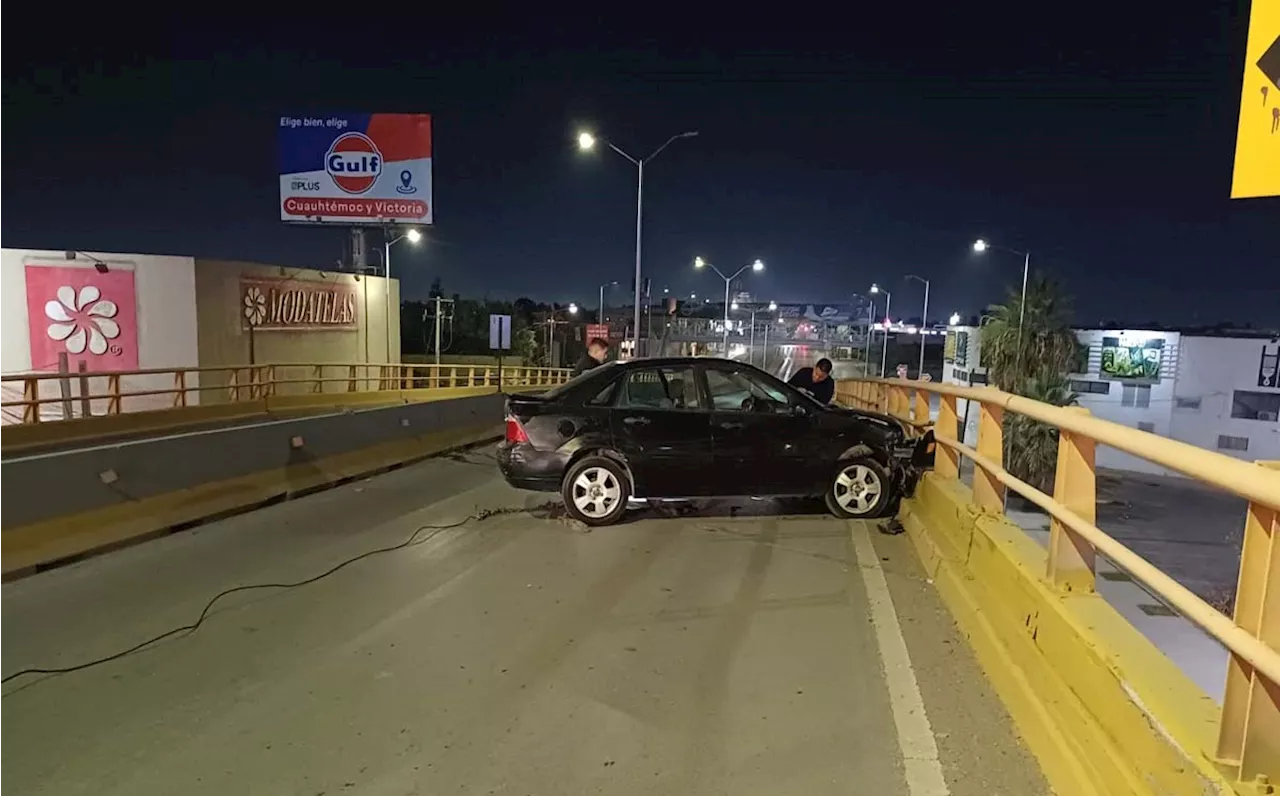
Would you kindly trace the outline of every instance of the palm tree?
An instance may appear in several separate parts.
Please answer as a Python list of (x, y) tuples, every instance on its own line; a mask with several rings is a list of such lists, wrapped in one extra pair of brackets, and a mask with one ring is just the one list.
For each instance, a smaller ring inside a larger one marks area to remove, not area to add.
[[(1039, 274), (1027, 285), (1025, 315), (1020, 294), (1011, 290), (1006, 303), (989, 307), (981, 331), (981, 356), (988, 370), (989, 382), (1000, 389), (1056, 406), (1074, 406), (1078, 397), (1071, 389), (1066, 374), (1072, 370), (1079, 345), (1068, 324), (1069, 307), (1057, 284)], [(1051, 491), (1056, 466), (1058, 429), (1010, 412), (1004, 422), (1005, 466), (1013, 475), (1043, 491)]]

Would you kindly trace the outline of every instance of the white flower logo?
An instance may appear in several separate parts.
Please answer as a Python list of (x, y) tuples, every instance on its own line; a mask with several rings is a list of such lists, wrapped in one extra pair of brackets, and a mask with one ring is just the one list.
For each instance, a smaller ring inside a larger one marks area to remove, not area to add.
[(101, 293), (97, 287), (88, 285), (81, 288), (77, 297), (75, 289), (69, 286), (61, 286), (57, 292), (58, 301), (47, 301), (45, 308), (46, 315), (53, 322), (48, 326), (47, 333), (50, 338), (57, 341), (65, 341), (66, 350), (72, 354), (83, 354), (87, 348), (92, 354), (101, 355), (108, 351), (108, 341), (118, 337), (121, 331), (119, 325), (112, 319), (118, 314), (118, 308), (115, 302), (101, 298)]
[(245, 292), (243, 299), (243, 313), (251, 326), (261, 325), (266, 316), (266, 297), (258, 287), (249, 287)]

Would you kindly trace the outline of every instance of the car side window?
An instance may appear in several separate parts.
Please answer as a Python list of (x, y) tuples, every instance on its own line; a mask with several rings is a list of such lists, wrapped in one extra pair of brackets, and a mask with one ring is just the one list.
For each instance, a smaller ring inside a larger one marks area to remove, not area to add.
[(594, 396), (585, 402), (588, 406), (605, 407), (612, 405), (619, 386), (626, 379), (613, 379), (606, 385)]
[(716, 368), (708, 368), (706, 374), (712, 405), (715, 411), (736, 412), (746, 411), (784, 413), (788, 411), (790, 402), (785, 393), (745, 372)]
[(703, 408), (693, 369), (689, 367), (665, 367), (633, 370), (625, 376), (619, 389), (615, 406), (619, 408), (661, 410), (699, 410)]

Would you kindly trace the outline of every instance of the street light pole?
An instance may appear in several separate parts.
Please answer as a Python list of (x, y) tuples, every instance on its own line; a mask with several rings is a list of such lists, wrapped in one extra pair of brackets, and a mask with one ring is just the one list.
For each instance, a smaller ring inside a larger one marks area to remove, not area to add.
[(917, 378), (922, 380), (924, 373), (925, 343), (925, 334), (927, 327), (927, 314), (928, 310), (930, 283), (928, 280), (910, 273), (906, 279), (914, 279), (923, 283), (925, 287), (924, 298), (920, 330), (921, 344)]
[[(642, 225), (644, 174), (644, 166), (677, 139), (696, 137), (698, 131), (688, 131), (673, 136), (645, 158), (635, 158), (606, 139), (600, 139), (611, 149), (637, 167), (636, 239), (635, 243), (634, 332), (633, 357), (639, 357), (642, 281)], [(578, 135), (579, 149), (588, 150), (593, 148), (597, 139), (592, 133), (583, 132)]]
[(875, 314), (874, 305), (874, 298), (869, 298), (869, 312), (864, 357), (864, 376), (870, 376), (870, 354), (871, 348), (873, 323)]
[(603, 324), (605, 320), (604, 314), (605, 310), (604, 295), (605, 288), (615, 286), (619, 284), (618, 280), (615, 280), (602, 284), (599, 289), (599, 315), (597, 321), (598, 324)]
[(973, 251), (980, 254), (992, 248), (998, 248), (1016, 255), (1024, 256), (1024, 266), (1022, 280), (1017, 347), (1017, 360), (1015, 364), (1015, 390), (1022, 374), (1022, 357), (1028, 277), (1029, 271), (1029, 251), (1024, 252), (1006, 247), (993, 245), (984, 239), (979, 239), (973, 243)]
[(885, 324), (880, 378), (885, 378), (887, 357), (888, 326), (891, 310), (891, 293), (878, 287), (879, 286), (874, 283), (869, 291), (874, 294), (883, 293), (886, 297)]
[[(403, 235), (392, 238), (392, 227), (387, 227), (384, 231), (384, 309), (386, 353), (384, 363), (391, 364), (390, 321), (391, 312), (390, 299), (390, 290), (391, 268), (390, 252), (393, 245), (401, 240), (406, 239), (415, 244), (421, 240), (421, 233), (416, 229), (411, 229)], [(368, 322), (366, 317), (365, 322), (365, 330), (366, 342), (368, 335)]]
[(728, 337), (730, 302), (730, 289), (732, 281), (748, 269), (759, 272), (764, 270), (764, 263), (758, 259), (751, 263), (742, 267), (731, 276), (726, 277), (716, 266), (700, 257), (695, 257), (695, 268), (709, 267), (725, 281), (725, 290), (723, 324), (723, 355), (728, 358), (728, 347), (727, 343)]
[[(758, 307), (753, 303), (751, 310), (751, 321), (750, 344), (748, 363), (753, 365), (756, 327), (756, 315)], [(777, 306), (775, 301), (771, 301), (767, 307), (767, 311), (772, 312), (776, 311)], [(766, 326), (765, 337), (765, 359), (767, 359), (767, 328)]]

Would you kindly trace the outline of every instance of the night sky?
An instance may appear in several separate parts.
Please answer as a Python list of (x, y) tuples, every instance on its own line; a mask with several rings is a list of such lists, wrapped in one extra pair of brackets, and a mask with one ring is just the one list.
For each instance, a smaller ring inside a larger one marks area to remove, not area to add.
[(578, 153), (573, 135), (586, 126), (639, 157), (685, 129), (701, 135), (674, 144), (646, 169), (645, 266), (656, 288), (718, 296), (724, 283), (690, 266), (697, 253), (728, 269), (762, 257), (769, 269), (745, 285), (763, 300), (839, 302), (877, 282), (894, 292), (894, 315), (919, 315), (920, 285), (903, 281), (908, 272), (932, 279), (931, 316), (976, 312), (1021, 277), (1014, 255), (973, 256), (968, 247), (976, 235), (1032, 254), (1032, 264), (1063, 280), (1077, 307), (1076, 322), (1280, 324), (1280, 199), (1228, 200), (1247, 19), (1235, 3), (1109, 4), (879, 4), (874, 10), (816, 15), (773, 4), (768, 17), (652, 5), (629, 7), (644, 25), (591, 15), (558, 19), (491, 9), (487, 19), (444, 18), (434, 3), (414, 7), (423, 17), (387, 28), (348, 5), (326, 29), (321, 5), (288, 22), (261, 11), (236, 17), (239, 27), (187, 11), (128, 15), (115, 6), (69, 15), (54, 3), (5, 37), (2, 242), (9, 247), (182, 254), (329, 268), (344, 254), (342, 232), (279, 223), (274, 139), (280, 114), (358, 111), (434, 113), (436, 225), (418, 251), (399, 245), (393, 260), (407, 299), (424, 296), (437, 275), (448, 293), (595, 303), (598, 284), (617, 278), (628, 286), (633, 265), (635, 168), (611, 152)]

